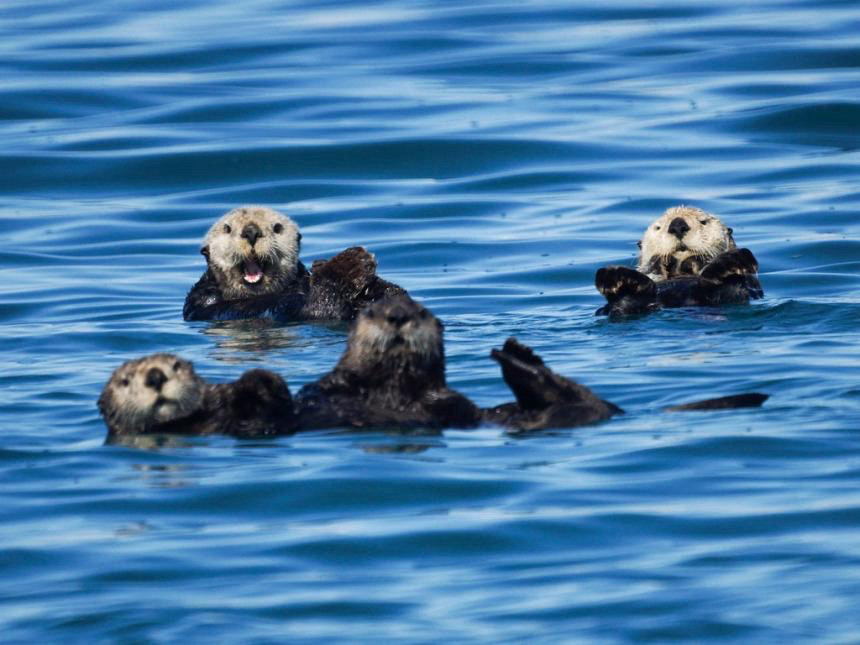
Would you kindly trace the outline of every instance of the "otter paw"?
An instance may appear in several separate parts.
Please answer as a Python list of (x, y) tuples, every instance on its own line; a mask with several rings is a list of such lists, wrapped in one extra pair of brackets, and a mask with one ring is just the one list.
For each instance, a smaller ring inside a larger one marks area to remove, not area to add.
[(596, 273), (595, 280), (595, 285), (598, 290), (609, 302), (614, 302), (624, 297), (628, 297), (652, 299), (656, 296), (656, 284), (646, 275), (628, 267), (618, 266), (600, 268)]
[(374, 255), (362, 247), (350, 247), (326, 261), (315, 261), (312, 267), (312, 275), (315, 280), (322, 280), (336, 284), (341, 288), (351, 292), (358, 293), (365, 289), (376, 277), (377, 262)]
[(700, 275), (704, 279), (721, 282), (749, 275), (755, 275), (758, 270), (758, 264), (750, 249), (742, 248), (723, 252), (705, 266)]

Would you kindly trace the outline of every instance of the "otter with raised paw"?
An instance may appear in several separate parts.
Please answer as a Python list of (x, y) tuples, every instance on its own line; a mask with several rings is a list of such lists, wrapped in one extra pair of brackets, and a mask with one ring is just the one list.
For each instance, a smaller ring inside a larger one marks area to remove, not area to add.
[(223, 434), (246, 438), (292, 434), (296, 428), (296, 418), (287, 384), (277, 374), (259, 369), (247, 371), (235, 382), (220, 384), (208, 383), (196, 374), (191, 363), (172, 354), (155, 354), (128, 361), (116, 369), (104, 387), (97, 404), (108, 428), (107, 442), (121, 441), (125, 437), (171, 433), (189, 435)]
[(751, 251), (745, 248), (737, 248), (730, 229), (714, 215), (694, 207), (678, 206), (669, 209), (649, 226), (639, 244), (640, 252), (637, 270), (621, 266), (603, 267), (596, 272), (595, 284), (608, 303), (596, 311), (597, 315), (621, 316), (648, 313), (665, 307), (714, 306), (729, 304), (744, 304), (764, 296), (758, 277), (758, 264)]
[(351, 247), (326, 261), (315, 261), (310, 272), (299, 259), (301, 235), (296, 224), (288, 217), (272, 209), (260, 206), (247, 206), (232, 210), (220, 218), (209, 230), (204, 238), (201, 252), (206, 259), (207, 269), (187, 295), (183, 310), (184, 320), (216, 320), (267, 317), (285, 321), (304, 320), (352, 320), (363, 307), (383, 297), (406, 293), (399, 286), (381, 279), (376, 273), (377, 262), (374, 256), (362, 247)]
[[(527, 431), (543, 429), (572, 427), (604, 421), (615, 415), (625, 413), (622, 409), (610, 402), (602, 399), (588, 388), (553, 372), (531, 348), (520, 343), (514, 338), (509, 338), (501, 349), (492, 350), (491, 357), (500, 363), (504, 380), (515, 395), (517, 401), (482, 410), (484, 420), (505, 426), (515, 431)], [(743, 393), (668, 407), (665, 411), (730, 409), (761, 406), (768, 396), (760, 393)]]
[(317, 381), (304, 386), (296, 395), (295, 402), (301, 428), (308, 429), (343, 427), (473, 427), (481, 421), (481, 411), (466, 397), (446, 386), (442, 323), (425, 308), (404, 294), (376, 302), (363, 310), (353, 324), (348, 337), (346, 350), (333, 370)]

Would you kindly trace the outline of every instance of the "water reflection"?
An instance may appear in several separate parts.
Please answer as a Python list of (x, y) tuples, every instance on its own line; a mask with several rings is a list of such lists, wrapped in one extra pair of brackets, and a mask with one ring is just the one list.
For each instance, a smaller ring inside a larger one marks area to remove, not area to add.
[(249, 360), (248, 354), (253, 354), (252, 359), (261, 360), (265, 358), (267, 353), (277, 349), (283, 349), (295, 346), (301, 337), (295, 325), (285, 325), (269, 319), (250, 319), (246, 320), (219, 321), (202, 328), (201, 332), (214, 340), (214, 348), (210, 355), (217, 361), (234, 364), (239, 364)]

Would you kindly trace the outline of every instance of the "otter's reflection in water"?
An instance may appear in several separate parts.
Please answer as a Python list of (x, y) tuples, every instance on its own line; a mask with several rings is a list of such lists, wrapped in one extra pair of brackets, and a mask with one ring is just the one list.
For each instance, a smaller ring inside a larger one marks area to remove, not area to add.
[(219, 321), (201, 329), (202, 333), (212, 338), (216, 348), (211, 352), (214, 359), (226, 363), (239, 364), (247, 361), (249, 357), (241, 354), (258, 354), (250, 358), (263, 360), (264, 354), (272, 350), (287, 348), (301, 343), (303, 339), (296, 325), (285, 325), (269, 319), (243, 319), (245, 320)]

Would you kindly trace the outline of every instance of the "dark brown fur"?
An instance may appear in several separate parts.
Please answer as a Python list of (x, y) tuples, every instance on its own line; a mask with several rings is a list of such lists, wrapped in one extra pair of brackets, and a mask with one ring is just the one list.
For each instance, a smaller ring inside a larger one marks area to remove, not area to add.
[[(515, 395), (517, 401), (482, 410), (484, 420), (511, 428), (516, 431), (527, 431), (552, 428), (574, 427), (603, 421), (624, 411), (614, 404), (599, 397), (588, 388), (553, 372), (533, 350), (510, 337), (501, 350), (493, 349), (490, 356), (500, 363), (504, 379)], [(744, 393), (665, 408), (670, 411), (728, 409), (760, 406), (769, 396), (757, 393)]]
[[(682, 276), (656, 282), (643, 273), (631, 268), (620, 266), (605, 267), (598, 270), (595, 277), (595, 286), (606, 299), (608, 303), (596, 311), (597, 315), (621, 316), (648, 313), (665, 307), (712, 306), (731, 304), (746, 304), (752, 299), (763, 298), (763, 292), (757, 275), (758, 263), (749, 249), (742, 248), (723, 252), (704, 266), (698, 274)], [(688, 270), (698, 269), (699, 265), (688, 257)]]
[(295, 398), (301, 429), (344, 427), (472, 427), (480, 421), (480, 411), (467, 397), (447, 387), (445, 377), (445, 362), (442, 335), (442, 323), (423, 307), (404, 294), (376, 302), (361, 312), (350, 332), (346, 351), (334, 369), (317, 381), (303, 387)]

